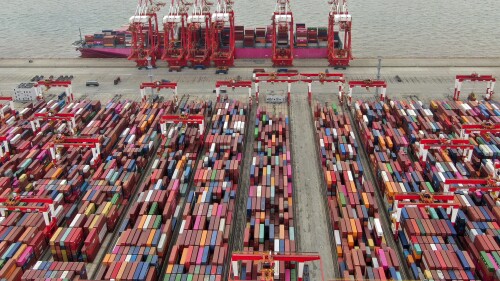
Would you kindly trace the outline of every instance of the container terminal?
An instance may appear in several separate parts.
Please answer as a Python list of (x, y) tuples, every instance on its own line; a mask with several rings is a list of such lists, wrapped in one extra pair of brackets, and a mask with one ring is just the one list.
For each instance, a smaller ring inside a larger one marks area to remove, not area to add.
[[(402, 280), (500, 280), (499, 195), (500, 183), (500, 104), (493, 90), (500, 73), (498, 59), (359, 59), (349, 63), (349, 69), (340, 70), (323, 58), (292, 61), (294, 65), (277, 63), (276, 57), (237, 60), (221, 75), (220, 68), (201, 70), (194, 64), (180, 72), (167, 72), (170, 62), (158, 60), (153, 69), (151, 52), (146, 56), (132, 56), (131, 61), (120, 59), (0, 59), (0, 280)], [(217, 2), (216, 11), (230, 11), (230, 2)], [(151, 17), (137, 13), (132, 22), (148, 22)], [(223, 43), (227, 41), (226, 28), (220, 28)], [(210, 22), (202, 7), (199, 19)], [(184, 1), (172, 1), (172, 6), (183, 4), (186, 12)], [(377, 74), (377, 63), (384, 66)], [(148, 71), (136, 69), (147, 65)]]

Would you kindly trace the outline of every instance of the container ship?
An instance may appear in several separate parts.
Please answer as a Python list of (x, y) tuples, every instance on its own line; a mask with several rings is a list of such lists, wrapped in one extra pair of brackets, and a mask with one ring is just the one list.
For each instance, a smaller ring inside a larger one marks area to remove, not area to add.
[[(78, 42), (79, 45), (77, 49), (83, 58), (127, 58), (130, 54), (132, 47), (132, 34), (129, 30), (129, 25), (121, 28), (112, 30), (102, 30), (102, 32), (84, 36), (84, 40)], [(235, 26), (236, 35), (235, 42), (236, 46), (235, 51), (235, 58), (247, 59), (272, 58), (272, 26), (257, 28), (246, 28), (243, 26)], [(327, 40), (328, 36), (327, 27), (306, 27), (305, 24), (296, 24), (295, 42), (295, 58), (327, 58)], [(335, 48), (339, 48), (341, 43), (338, 32), (334, 33)], [(164, 50), (164, 34), (160, 32), (159, 41), (160, 50)], [(229, 35), (229, 28), (223, 31), (222, 37), (226, 39), (225, 45), (228, 45)]]
[(259, 27), (247, 27), (235, 24), (235, 18), (231, 0), (219, 0), (216, 5), (202, 1), (193, 5), (179, 1), (173, 1), (167, 14), (161, 20), (157, 13), (164, 4), (147, 3), (140, 2), (135, 14), (129, 20), (128, 24), (118, 29), (104, 30), (98, 33), (86, 35), (75, 43), (83, 58), (127, 58), (136, 62), (138, 67), (147, 66), (149, 57), (152, 65), (155, 66), (157, 60), (166, 61), (170, 67), (197, 66), (234, 66), (234, 59), (272, 59), (274, 66), (292, 66), (294, 59), (328, 59), (331, 66), (348, 66), (351, 59), (351, 16), (348, 12), (345, 1), (331, 1), (327, 27), (310, 27), (302, 23), (295, 23), (288, 0), (278, 0), (270, 25)]

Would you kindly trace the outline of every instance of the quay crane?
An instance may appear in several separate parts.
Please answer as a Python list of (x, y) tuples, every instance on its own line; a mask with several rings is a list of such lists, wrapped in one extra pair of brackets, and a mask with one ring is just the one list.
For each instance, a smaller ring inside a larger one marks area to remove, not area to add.
[(275, 10), (272, 17), (272, 52), (273, 56), (272, 58), (273, 66), (293, 66), (294, 35), (293, 18), (293, 14), (290, 5), (290, 0), (277, 0)]
[[(333, 0), (329, 2), (330, 6), (328, 25), (328, 58), (330, 66), (349, 66), (349, 62), (353, 59), (351, 48), (351, 32), (352, 18), (347, 9), (347, 0)], [(341, 36), (343, 31), (343, 40), (341, 44), (340, 39), (336, 45), (335, 38), (336, 38), (335, 34), (337, 33), (339, 39)], [(336, 28), (337, 25), (338, 31)]]
[(234, 2), (231, 0), (218, 0), (215, 12), (212, 15), (211, 25), (212, 59), (216, 67), (225, 66), (234, 66), (235, 50), (235, 32), (234, 13), (232, 6)]
[(210, 10), (210, 4), (205, 0), (195, 0), (190, 14), (187, 19), (188, 26), (187, 27), (187, 60), (191, 65), (193, 67), (200, 66), (205, 67), (209, 67), (211, 63), (210, 58), (212, 47), (210, 33), (210, 20), (211, 15)]
[(137, 66), (140, 68), (148, 66), (148, 60), (150, 60), (152, 66), (156, 68), (156, 61), (159, 49), (158, 40), (158, 21), (156, 12), (158, 12), (165, 3), (157, 3), (152, 0), (139, 0), (135, 13), (129, 20), (130, 26), (130, 30), (132, 35), (131, 52), (127, 59), (135, 61)]
[(166, 61), (170, 67), (182, 67), (187, 66), (187, 38), (186, 34), (187, 30), (187, 14), (189, 3), (184, 2), (184, 0), (173, 0), (167, 15), (163, 18), (164, 38), (164, 49), (162, 55), (162, 60)]

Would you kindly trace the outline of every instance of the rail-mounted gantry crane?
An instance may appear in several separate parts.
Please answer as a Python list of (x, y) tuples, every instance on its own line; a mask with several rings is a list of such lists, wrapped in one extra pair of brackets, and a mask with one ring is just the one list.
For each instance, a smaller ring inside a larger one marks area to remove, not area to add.
[(165, 3), (155, 2), (152, 0), (138, 0), (138, 4), (134, 15), (129, 19), (130, 29), (132, 36), (131, 51), (128, 59), (136, 62), (137, 66), (141, 68), (148, 66), (148, 59), (150, 60), (153, 67), (156, 67), (156, 61), (159, 51), (159, 38), (157, 13)]
[(174, 66), (178, 66), (182, 67), (187, 66), (187, 38), (186, 34), (187, 28), (187, 21), (188, 11), (190, 3), (188, 3), (183, 0), (172, 0), (172, 2), (167, 15), (163, 17), (164, 47), (162, 54), (162, 60), (166, 61), (170, 67)]
[(57, 220), (55, 216), (56, 212), (54, 205), (54, 200), (50, 198), (41, 197), (27, 196), (20, 195), (12, 191), (8, 197), (0, 197), (0, 216), (6, 217), (5, 211), (33, 212), (38, 212), (42, 213), (46, 227), (43, 231), (44, 235), (48, 238), (56, 230), (57, 226)]
[(222, 66), (234, 66), (235, 50), (235, 38), (234, 13), (232, 6), (234, 2), (231, 0), (218, 0), (215, 12), (212, 15), (211, 24), (212, 60), (217, 67)]
[(230, 281), (240, 280), (240, 267), (239, 262), (250, 261), (258, 264), (258, 270), (260, 275), (258, 278), (259, 281), (270, 281), (279, 279), (280, 265), (282, 266), (286, 263), (296, 263), (297, 269), (297, 280), (300, 281), (304, 280), (304, 266), (306, 262), (310, 262), (319, 261), (321, 274), (316, 280), (324, 280), (323, 264), (320, 255), (317, 253), (280, 253), (270, 251), (266, 252), (233, 252), (231, 256), (231, 265), (229, 277)]
[(487, 86), (485, 98), (486, 100), (490, 100), (492, 97), (494, 93), (494, 87), (496, 82), (496, 78), (495, 78), (491, 75), (480, 75), (476, 73), (473, 73), (469, 75), (456, 75), (455, 82), (454, 96), (454, 100), (459, 100), (462, 84), (464, 81), (477, 82), (486, 82)]
[[(351, 40), (351, 31), (352, 19), (347, 8), (347, 0), (329, 0), (330, 8), (328, 26), (328, 58), (330, 66), (349, 66), (350, 59), (352, 61)], [(341, 41), (335, 42), (335, 38), (344, 39)]]
[(187, 60), (193, 67), (200, 65), (205, 67), (209, 67), (211, 63), (211, 52), (212, 48), (210, 32), (210, 24), (211, 18), (210, 5), (212, 4), (205, 0), (195, 0), (192, 6), (191, 13), (187, 18)]
[(290, 5), (290, 0), (277, 0), (275, 10), (272, 17), (272, 50), (273, 58), (272, 56), (273, 66), (293, 66), (294, 51), (294, 31), (293, 14)]

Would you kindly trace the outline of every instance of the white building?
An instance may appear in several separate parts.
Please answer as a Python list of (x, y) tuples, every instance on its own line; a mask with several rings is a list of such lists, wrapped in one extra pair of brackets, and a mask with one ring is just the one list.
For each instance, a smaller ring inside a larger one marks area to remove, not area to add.
[(37, 96), (42, 95), (40, 87), (36, 87), (34, 83), (21, 83), (14, 89), (13, 98), (16, 101), (32, 101), (36, 100)]

